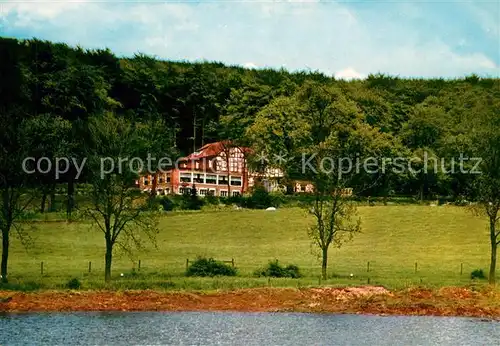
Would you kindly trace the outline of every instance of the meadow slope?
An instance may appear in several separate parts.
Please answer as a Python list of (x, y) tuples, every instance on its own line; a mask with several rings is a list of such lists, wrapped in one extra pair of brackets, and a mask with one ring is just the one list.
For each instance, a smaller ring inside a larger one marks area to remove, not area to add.
[[(318, 285), (320, 264), (307, 237), (307, 227), (314, 221), (302, 210), (295, 207), (272, 212), (260, 210), (236, 210), (212, 212), (191, 212), (167, 214), (161, 218), (156, 248), (147, 242), (145, 248), (135, 252), (133, 258), (119, 251), (114, 255), (113, 274), (116, 278), (114, 285), (118, 287), (140, 288), (171, 287), (201, 289), (252, 287), (269, 285), (284, 286)], [(479, 268), (487, 269), (489, 256), (488, 234), (485, 220), (474, 216), (464, 208), (449, 206), (435, 207), (410, 205), (406, 206), (365, 206), (358, 209), (363, 229), (352, 241), (339, 249), (331, 248), (329, 259), (329, 284), (343, 284), (356, 285), (370, 283), (396, 288), (417, 284), (437, 286), (470, 284), (470, 271)], [(102, 285), (104, 261), (104, 241), (102, 233), (86, 222), (36, 222), (32, 231), (32, 244), (27, 249), (15, 238), (12, 244), (9, 267), (11, 283), (28, 282), (48, 288), (59, 287), (73, 277), (80, 279), (85, 287), (98, 287)], [(192, 259), (199, 255), (224, 260), (234, 259), (240, 275), (235, 278), (200, 279), (183, 277), (187, 258)], [(275, 258), (286, 264), (293, 263), (300, 267), (304, 276), (301, 280), (252, 278), (253, 271)], [(39, 263), (43, 261), (44, 272), (42, 277)], [(138, 259), (142, 265), (138, 271)], [(89, 260), (92, 267), (88, 273)], [(370, 261), (370, 272), (366, 270)], [(348, 278), (352, 272), (354, 279)]]

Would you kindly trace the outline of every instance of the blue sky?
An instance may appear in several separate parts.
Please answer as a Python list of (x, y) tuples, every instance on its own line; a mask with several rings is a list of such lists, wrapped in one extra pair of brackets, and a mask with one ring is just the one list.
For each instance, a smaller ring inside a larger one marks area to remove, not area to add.
[(283, 67), (290, 70), (316, 70), (342, 78), (363, 77), (370, 73), (380, 72), (407, 77), (459, 77), (473, 73), (491, 76), (500, 76), (500, 1), (494, 1), (313, 1), (190, 1), (98, 1), (94, 0), (16, 1), (6, 0), (0, 4), (0, 35), (21, 38), (39, 38), (92, 48), (108, 47), (117, 54), (130, 56), (137, 52), (175, 60), (213, 60), (250, 67)]

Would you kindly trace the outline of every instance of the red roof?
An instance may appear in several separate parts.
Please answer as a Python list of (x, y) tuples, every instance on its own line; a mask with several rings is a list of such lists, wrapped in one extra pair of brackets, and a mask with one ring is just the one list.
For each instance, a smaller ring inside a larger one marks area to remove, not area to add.
[[(220, 142), (209, 143), (205, 145), (197, 151), (191, 154), (184, 158), (186, 160), (195, 160), (203, 158), (213, 157), (218, 155), (226, 149), (230, 147), (231, 145), (229, 141), (218, 141)], [(250, 152), (250, 148), (242, 147), (238, 148), (244, 152)]]

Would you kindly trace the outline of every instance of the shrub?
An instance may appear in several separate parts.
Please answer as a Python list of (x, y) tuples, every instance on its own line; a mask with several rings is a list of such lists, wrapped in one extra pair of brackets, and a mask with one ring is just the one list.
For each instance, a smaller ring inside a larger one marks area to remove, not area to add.
[(186, 272), (186, 276), (199, 276), (203, 277), (210, 276), (208, 277), (219, 276), (236, 276), (237, 272), (235, 268), (222, 262), (216, 260), (212, 258), (208, 258), (198, 257), (188, 268)]
[(240, 195), (235, 195), (237, 196), (231, 196), (225, 199), (224, 203), (231, 205), (235, 205), (243, 207), (247, 206), (246, 205), (246, 201), (245, 197)]
[(214, 205), (218, 205), (220, 203), (218, 198), (215, 196), (211, 194), (208, 194), (204, 199), (205, 204)]
[(159, 198), (159, 203), (163, 208), (164, 211), (172, 211), (176, 207), (176, 203), (171, 199), (165, 196)]
[(261, 185), (257, 185), (253, 190), (250, 199), (250, 203), (249, 207), (259, 209), (264, 209), (270, 207), (272, 204), (272, 198), (266, 189)]
[(26, 282), (21, 282), (15, 283), (11, 282), (5, 283), (0, 282), (0, 289), (5, 290), (22, 291), (26, 292), (27, 291), (34, 291), (39, 290), (43, 288), (41, 284), (41, 283), (33, 281), (28, 281)]
[(203, 201), (199, 198), (196, 187), (197, 186), (193, 185), (189, 193), (184, 194), (181, 201), (180, 208), (184, 210), (200, 210), (203, 204)]
[(279, 264), (278, 260), (273, 260), (275, 261), (270, 261), (266, 267), (262, 269), (257, 270), (255, 273), (256, 276), (272, 277), (285, 278), (297, 278), (301, 277), (300, 271), (298, 266), (294, 265), (288, 265), (284, 267)]
[(472, 271), (470, 276), (472, 280), (473, 279), (485, 279), (486, 277), (483, 270), (481, 269), (477, 269), (473, 271)]
[(286, 202), (285, 195), (282, 191), (278, 190), (270, 193), (271, 203), (272, 206), (277, 207), (281, 206), (282, 205)]
[(160, 199), (157, 197), (156, 196), (152, 197), (148, 196), (145, 202), (142, 206), (142, 210), (147, 211), (158, 211), (162, 209), (162, 207), (160, 203)]
[(69, 289), (80, 289), (81, 287), (81, 283), (77, 278), (73, 278), (67, 282), (66, 287)]

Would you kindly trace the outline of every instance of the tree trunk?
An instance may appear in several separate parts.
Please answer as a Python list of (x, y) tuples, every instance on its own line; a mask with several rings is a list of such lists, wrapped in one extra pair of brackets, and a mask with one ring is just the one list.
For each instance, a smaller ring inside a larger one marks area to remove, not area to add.
[(7, 283), (7, 269), (9, 250), (9, 236), (10, 230), (12, 223), (10, 211), (11, 206), (10, 204), (9, 193), (7, 189), (2, 190), (3, 207), (2, 211), (5, 223), (1, 231), (2, 233), (2, 257), (0, 267), (1, 282)]
[(387, 175), (384, 174), (383, 179), (383, 205), (386, 206), (387, 206), (388, 203), (389, 187)]
[(71, 216), (74, 204), (74, 182), (72, 177), (70, 177), (68, 182), (67, 191), (67, 209), (66, 211), (68, 220)]
[(47, 193), (44, 191), (42, 195), (40, 209), (40, 213), (44, 213), (45, 212), (45, 208), (47, 196)]
[(0, 272), (1, 276), (1, 280), (3, 283), (7, 283), (7, 268), (9, 249), (9, 231), (8, 226), (4, 229), (2, 229), (2, 251), (1, 268)]
[(152, 173), (152, 186), (150, 194), (150, 198), (153, 199), (156, 197), (156, 193), (158, 180), (158, 174), (156, 171), (153, 175)]
[(110, 282), (111, 280), (111, 273), (112, 255), (112, 250), (113, 246), (111, 241), (110, 239), (106, 239), (106, 244), (105, 263), (105, 282)]
[(201, 138), (201, 144), (202, 148), (204, 146), (205, 134), (205, 115), (202, 119), (202, 127), (201, 131), (202, 129)]
[(227, 178), (228, 196), (228, 198), (231, 197), (231, 193), (230, 176), (230, 165), (229, 167), (230, 161), (230, 149), (229, 149), (226, 154), (226, 160)]
[(247, 191), (248, 191), (248, 172), (246, 164), (247, 159), (246, 154), (243, 159), (242, 170), (242, 178), (241, 195), (245, 194), (243, 193)]
[(323, 248), (322, 251), (322, 280), (326, 280), (327, 278), (327, 270), (328, 252), (328, 248)]
[(496, 231), (495, 222), (495, 218), (491, 219), (490, 217), (490, 233), (491, 253), (491, 257), (489, 275), (489, 284), (494, 285), (496, 281), (495, 278), (496, 267), (497, 247)]
[(194, 110), (193, 111), (193, 153), (196, 152), (196, 119), (196, 114)]
[(49, 212), (53, 212), (56, 211), (56, 202), (55, 193), (56, 187), (55, 183), (50, 186), (49, 197), (49, 201), (48, 210)]

